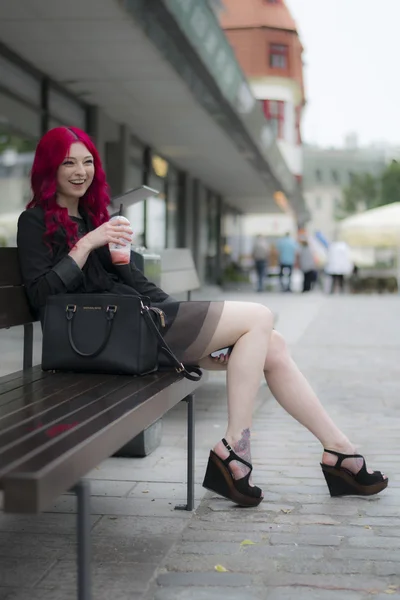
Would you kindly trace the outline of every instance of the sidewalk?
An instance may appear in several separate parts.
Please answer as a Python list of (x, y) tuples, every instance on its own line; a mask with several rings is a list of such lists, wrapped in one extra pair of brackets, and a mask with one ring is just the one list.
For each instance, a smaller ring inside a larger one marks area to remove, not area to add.
[[(261, 386), (254, 421), (253, 451), (255, 482), (265, 490), (265, 501), (256, 509), (237, 509), (230, 503), (202, 491), (201, 484), (209, 448), (224, 433), (226, 397), (223, 374), (213, 374), (210, 382), (197, 394), (196, 437), (196, 514), (173, 511), (175, 503), (183, 502), (185, 469), (184, 406), (178, 407), (164, 419), (163, 445), (146, 459), (109, 459), (91, 474), (93, 486), (93, 600), (214, 600), (221, 596), (234, 600), (332, 600), (400, 598), (400, 452), (397, 441), (400, 422), (400, 383), (399, 374), (400, 341), (399, 298), (395, 297), (326, 297), (319, 295), (255, 295), (243, 297), (230, 294), (230, 299), (263, 300), (280, 315), (277, 327), (287, 338), (293, 354), (335, 420), (356, 441), (372, 467), (383, 469), (390, 477), (390, 488), (377, 497), (330, 499), (319, 465), (320, 445), (272, 400), (265, 385)], [(63, 600), (74, 598), (75, 506), (73, 497), (65, 494), (47, 514), (36, 517), (19, 517), (0, 514), (0, 600)], [(214, 570), (220, 564), (227, 572)]]

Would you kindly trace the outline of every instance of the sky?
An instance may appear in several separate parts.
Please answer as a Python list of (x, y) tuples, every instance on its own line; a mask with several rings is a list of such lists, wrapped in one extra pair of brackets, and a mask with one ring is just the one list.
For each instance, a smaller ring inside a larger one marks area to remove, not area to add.
[(285, 0), (298, 26), (300, 37), (305, 50), (303, 55), (307, 103), (303, 117), (302, 130), (304, 141), (325, 146), (343, 146), (345, 135), (351, 132), (357, 133), (360, 146), (384, 142), (400, 146), (400, 0)]

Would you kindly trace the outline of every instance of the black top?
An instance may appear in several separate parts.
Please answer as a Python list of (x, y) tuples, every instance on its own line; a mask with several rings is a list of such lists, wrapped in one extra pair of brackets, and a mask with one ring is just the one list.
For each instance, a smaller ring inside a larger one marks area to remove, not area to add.
[[(110, 252), (107, 246), (92, 251), (82, 269), (77, 264), (69, 255), (69, 250), (65, 233), (61, 226), (54, 236), (50, 248), (44, 239), (46, 229), (43, 209), (39, 206), (25, 211), (19, 216), (17, 239), (18, 252), (22, 277), (32, 309), (42, 320), (47, 297), (59, 293), (97, 293), (102, 292), (130, 294), (137, 293), (150, 299), (151, 303), (161, 303), (173, 300), (168, 295), (145, 277), (141, 271), (136, 268), (132, 261), (130, 265), (116, 266), (112, 264)], [(78, 223), (78, 233), (80, 237), (94, 228), (87, 215), (82, 212), (82, 220), (74, 218)]]

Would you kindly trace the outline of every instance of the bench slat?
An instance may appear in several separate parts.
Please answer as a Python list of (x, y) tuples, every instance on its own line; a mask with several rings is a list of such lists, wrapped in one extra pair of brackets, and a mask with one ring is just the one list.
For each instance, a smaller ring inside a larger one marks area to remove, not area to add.
[(5, 429), (26, 419), (32, 418), (36, 419), (42, 416), (45, 411), (53, 408), (62, 402), (71, 400), (83, 393), (88, 392), (107, 381), (107, 375), (84, 375), (72, 377), (70, 374), (63, 378), (58, 375), (52, 374), (47, 380), (50, 384), (50, 386), (37, 387), (32, 396), (21, 393), (19, 397), (6, 404), (0, 406), (0, 449), (1, 451), (2, 436)]
[(54, 498), (61, 494), (94, 468), (103, 460), (114, 454), (118, 449), (163, 415), (183, 398), (194, 391), (201, 384), (183, 378), (174, 373), (166, 373), (146, 377), (153, 380), (152, 384), (138, 393), (130, 393), (129, 386), (105, 400), (103, 410), (85, 422), (53, 439), (38, 453), (28, 456), (3, 478), (5, 512), (37, 512), (47, 509)]
[(19, 387), (24, 384), (29, 384), (42, 378), (47, 377), (51, 373), (44, 373), (41, 369), (41, 365), (37, 365), (29, 370), (15, 372), (8, 375), (2, 376), (0, 379), (0, 403), (1, 401), (1, 396), (9, 391)]

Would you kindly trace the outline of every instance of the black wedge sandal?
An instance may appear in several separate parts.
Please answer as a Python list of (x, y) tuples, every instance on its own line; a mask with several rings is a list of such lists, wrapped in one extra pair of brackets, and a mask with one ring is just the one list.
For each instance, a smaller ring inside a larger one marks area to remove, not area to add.
[[(338, 459), (336, 465), (332, 466), (321, 463), (321, 467), (327, 484), (332, 497), (348, 495), (363, 495), (365, 496), (377, 494), (386, 488), (388, 484), (388, 479), (384, 479), (382, 473), (378, 471), (372, 473), (368, 473), (365, 460), (363, 456), (358, 454), (350, 455), (340, 453), (335, 451), (324, 449), (324, 452), (335, 455)], [(355, 474), (341, 465), (346, 458), (363, 458), (363, 465), (358, 473)]]
[[(261, 489), (248, 483), (253, 467), (252, 465), (237, 455), (225, 439), (221, 439), (230, 454), (226, 459), (221, 459), (215, 452), (211, 450), (205, 477), (203, 483), (203, 487), (224, 497), (232, 501), (242, 507), (253, 507), (258, 506), (263, 499)], [(235, 480), (228, 466), (231, 461), (237, 461), (247, 466), (250, 470), (248, 474), (241, 479)]]

